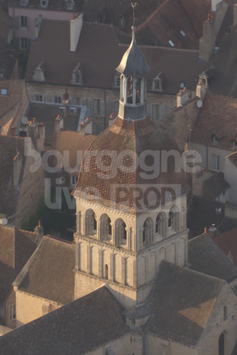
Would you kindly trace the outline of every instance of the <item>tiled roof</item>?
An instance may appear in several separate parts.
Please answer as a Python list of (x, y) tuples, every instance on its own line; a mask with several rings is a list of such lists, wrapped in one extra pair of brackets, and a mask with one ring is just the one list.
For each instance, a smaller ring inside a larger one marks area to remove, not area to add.
[[(120, 198), (120, 194), (114, 188), (120, 184), (128, 185), (141, 184), (145, 186), (150, 186), (156, 184), (178, 184), (178, 186), (186, 187), (183, 171), (177, 173), (169, 160), (168, 163), (168, 172), (161, 171), (154, 177), (144, 176), (141, 166), (137, 160), (141, 153), (151, 150), (151, 151), (174, 150), (179, 151), (177, 146), (173, 139), (169, 136), (164, 128), (160, 126), (156, 127), (149, 117), (142, 120), (123, 120), (118, 116), (114, 124), (101, 133), (94, 141), (89, 148), (86, 154), (82, 164), (78, 179), (77, 186), (78, 191), (85, 192), (94, 187), (99, 195), (98, 202), (111, 205), (111, 202), (117, 204), (123, 204)], [(100, 151), (102, 154), (105, 149), (116, 154), (112, 160), (106, 152), (104, 159), (102, 157), (102, 166), (111, 166), (111, 170), (103, 171), (99, 162), (96, 158)], [(124, 163), (125, 170), (121, 167), (122, 163), (119, 163), (118, 156), (127, 150), (131, 153)], [(130, 201), (129, 205), (122, 207), (129, 210), (133, 213), (139, 210), (133, 205), (133, 201)], [(154, 164), (154, 160), (148, 153), (146, 164), (150, 165)], [(90, 152), (97, 152), (96, 156)], [(159, 203), (163, 204), (162, 197)], [(138, 165), (135, 169), (130, 167)], [(126, 167), (130, 168), (127, 172)]]
[(203, 186), (204, 195), (209, 198), (209, 197), (215, 199), (222, 193), (226, 191), (230, 186), (228, 182), (224, 179), (224, 174), (221, 172), (217, 172), (213, 174), (212, 174), (208, 179), (204, 181)]
[[(225, 281), (230, 282), (236, 278), (237, 278), (237, 267), (233, 264), (229, 258), (225, 256), (222, 250), (217, 246), (219, 238), (225, 239), (221, 237), (216, 237), (212, 240), (206, 233), (189, 240), (189, 247), (188, 252), (189, 258), (190, 268), (201, 273), (222, 279), (227, 280)], [(237, 250), (237, 243), (236, 245), (236, 252)]]
[[(80, 167), (81, 161), (84, 156), (86, 151), (92, 143), (96, 138), (98, 136), (90, 135), (82, 136), (80, 132), (64, 131), (55, 132), (53, 137), (53, 141), (52, 148), (63, 154), (63, 151), (69, 151), (69, 165), (72, 169), (76, 168), (78, 172)], [(65, 162), (64, 168), (68, 168), (68, 166)]]
[(13, 331), (0, 338), (1, 355), (7, 355), (12, 354), (25, 355), (25, 353), (42, 355), (46, 354), (57, 355), (63, 355), (67, 354), (74, 355), (81, 355), (91, 351), (109, 342), (119, 338), (126, 334), (129, 330), (125, 323), (124, 318), (121, 313), (124, 311), (122, 307), (114, 297), (106, 286), (104, 286), (89, 294), (53, 312)]
[(7, 11), (3, 10), (3, 9), (0, 5), (0, 33), (2, 37), (6, 40), (7, 40), (9, 32), (12, 27), (13, 23), (13, 19), (8, 15)]
[[(237, 130), (237, 122), (236, 118), (237, 112), (237, 99), (235, 99), (207, 92), (205, 96), (203, 106), (201, 110), (199, 111), (199, 115), (192, 131), (191, 142), (197, 143), (216, 147), (229, 150), (233, 150), (233, 140), (237, 140), (236, 134)], [(218, 143), (213, 143), (213, 138), (214, 134), (218, 139)]]
[[(66, 304), (73, 301), (74, 297), (74, 276), (73, 271), (75, 264), (75, 245), (69, 242), (48, 236), (44, 236), (30, 262), (28, 273), (18, 287), (25, 292), (57, 302), (61, 304)], [(18, 284), (18, 278), (14, 281)], [(24, 274), (24, 268), (21, 273)]]
[[(166, 47), (170, 47), (168, 41), (172, 41), (175, 47), (175, 48), (192, 49), (199, 49), (199, 37), (192, 23), (193, 18), (196, 22), (200, 21), (200, 24), (197, 23), (198, 29), (202, 29), (202, 22), (203, 20), (201, 15), (197, 8), (197, 5), (205, 1), (196, 1), (195, 13), (190, 9), (194, 16), (189, 17), (183, 6), (182, 1), (172, 0), (166, 0), (149, 18), (149, 19), (139, 26), (136, 31), (136, 35), (138, 44), (157, 45)], [(205, 8), (206, 16), (209, 10)], [(183, 0), (186, 4), (191, 3)], [(197, 14), (201, 17), (197, 19)], [(202, 32), (202, 30), (198, 32)]]
[[(115, 71), (128, 47), (125, 45), (119, 45), (121, 35), (126, 36), (126, 42), (130, 43), (130, 37), (122, 34), (122, 32), (108, 25), (84, 23), (82, 29), (77, 49), (75, 53), (69, 51), (70, 38), (69, 29), (69, 22), (63, 21), (55, 21), (45, 20), (42, 24), (41, 32), (38, 40), (32, 43), (26, 73), (26, 81), (30, 83), (33, 79), (34, 70), (43, 60), (47, 68), (46, 81), (42, 83), (37, 82), (37, 85), (56, 84), (71, 86), (72, 72), (79, 62), (83, 65), (83, 74), (84, 86), (104, 89), (106, 88), (113, 89)], [(147, 87), (150, 92), (152, 85), (152, 81), (161, 71), (166, 79), (164, 85), (163, 92), (176, 95), (180, 88), (181, 81), (190, 89), (195, 90), (198, 76), (206, 67), (206, 64), (199, 61), (199, 55), (198, 51), (146, 46), (140, 47), (151, 70), (148, 74), (148, 82)], [(54, 51), (50, 50), (53, 46)]]
[[(27, 118), (32, 121), (35, 117), (37, 122), (43, 122), (45, 126), (45, 138), (47, 142), (52, 142), (55, 129), (55, 120), (60, 113), (59, 110), (59, 106), (50, 104), (34, 103), (31, 102), (26, 113)], [(66, 118), (64, 121), (64, 130), (77, 131), (79, 119), (80, 111), (76, 115), (69, 112), (66, 113)], [(63, 108), (63, 103), (62, 106)]]
[(16, 63), (17, 59), (18, 56), (16, 51), (12, 48), (4, 38), (0, 35), (0, 73), (3, 79), (6, 80), (10, 79), (13, 72), (14, 67)]
[(230, 33), (226, 33), (221, 44), (219, 49), (215, 55), (213, 55), (210, 61), (209, 67), (215, 67), (215, 77), (212, 78), (209, 83), (209, 89), (214, 93), (218, 94), (232, 97), (237, 98), (237, 89), (236, 85), (237, 77), (237, 54), (235, 49), (235, 45), (237, 38), (237, 27), (236, 25)]
[[(66, 7), (66, 1), (64, 0), (49, 0), (48, 5), (48, 7), (44, 9), (47, 10), (61, 11), (76, 12), (80, 12), (82, 7), (82, 3), (84, 3), (80, 0), (74, 0), (75, 6), (76, 7), (72, 10), (67, 10)], [(9, 3), (9, 7), (13, 6), (14, 7), (28, 8), (28, 7), (33, 9), (37, 8), (38, 9), (43, 9), (40, 5), (40, 0), (29, 0), (29, 1), (27, 6), (21, 6), (21, 0), (10, 0)]]
[(23, 90), (24, 80), (0, 80), (0, 90), (3, 89), (7, 89), (7, 95), (0, 95), (0, 125), (2, 125), (1, 122), (1, 118), (10, 111), (12, 110), (12, 118), (14, 114), (18, 103), (20, 102), (22, 98), (22, 94)]
[(223, 234), (216, 236), (213, 240), (219, 247), (225, 255), (228, 255), (230, 251), (233, 257), (233, 261), (236, 265), (237, 263), (237, 228), (234, 228), (230, 230), (223, 233)]
[(27, 232), (10, 227), (0, 225), (0, 304), (2, 305), (11, 292), (12, 287), (12, 283), (36, 248), (33, 238), (29, 238)]
[(14, 188), (13, 181), (13, 160), (19, 150), (22, 157), (23, 167), (24, 169), (25, 160), (26, 158), (24, 154), (24, 138), (19, 137), (15, 137), (3, 136), (0, 135), (0, 164), (1, 168), (0, 181), (0, 213), (3, 213), (9, 216), (13, 215), (16, 211), (17, 205), (17, 200), (19, 192), (18, 190)]
[(195, 346), (200, 338), (210, 316), (214, 306), (223, 286), (225, 285), (225, 281), (213, 277), (207, 276), (198, 272), (177, 266), (168, 262), (162, 261), (160, 265), (155, 285), (146, 303), (150, 309), (151, 313), (150, 317), (147, 322), (146, 330), (162, 338), (167, 338), (185, 345)]

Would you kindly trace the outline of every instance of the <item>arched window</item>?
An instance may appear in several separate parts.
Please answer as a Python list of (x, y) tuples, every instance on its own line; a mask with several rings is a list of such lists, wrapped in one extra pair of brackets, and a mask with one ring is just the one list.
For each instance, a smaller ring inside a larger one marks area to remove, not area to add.
[(148, 244), (150, 244), (152, 240), (153, 235), (153, 223), (151, 219), (152, 218), (147, 218), (144, 223), (143, 225), (142, 238), (143, 245)]
[(133, 78), (131, 77), (129, 77), (127, 81), (127, 102), (128, 104), (132, 104), (133, 102)]
[(141, 102), (141, 77), (138, 77), (136, 81), (136, 104), (140, 104)]
[(157, 234), (161, 234), (161, 226), (162, 218), (161, 214), (158, 214), (157, 218), (156, 219), (155, 233)]
[(122, 219), (118, 219), (115, 223), (115, 242), (118, 246), (122, 244), (125, 244), (126, 246), (127, 240), (127, 236), (126, 225)]
[(176, 231), (178, 231), (179, 227), (179, 215), (178, 211), (177, 206), (173, 206), (170, 210), (169, 212), (168, 219), (168, 226), (169, 230)]
[(100, 232), (101, 240), (110, 240), (112, 235), (112, 231), (111, 220), (107, 214), (103, 214), (100, 219)]
[(225, 337), (224, 333), (222, 333), (219, 338), (219, 355), (225, 355), (225, 343), (224, 345), (225, 341)]
[(173, 211), (171, 211), (169, 212), (168, 223), (168, 227), (173, 229), (174, 215)]
[(148, 231), (149, 233), (148, 228), (149, 228), (147, 220), (144, 222), (143, 229), (143, 244), (146, 244), (148, 240)]
[(97, 223), (96, 216), (93, 210), (92, 211), (91, 209), (87, 211), (85, 215), (86, 219), (86, 231), (85, 229), (86, 235), (93, 235), (97, 233)]

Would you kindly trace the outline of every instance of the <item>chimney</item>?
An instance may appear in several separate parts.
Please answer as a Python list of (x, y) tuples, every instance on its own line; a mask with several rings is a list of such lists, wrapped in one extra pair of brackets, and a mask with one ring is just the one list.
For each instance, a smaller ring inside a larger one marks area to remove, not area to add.
[(22, 167), (22, 157), (18, 151), (17, 154), (14, 158), (13, 161), (13, 181), (14, 187), (17, 187), (19, 183), (20, 176)]
[(223, 0), (211, 0), (212, 7), (212, 11), (214, 11), (214, 13), (217, 9), (218, 2), (219, 3)]
[(207, 19), (203, 23), (203, 37), (199, 39), (199, 58), (206, 62), (209, 62), (209, 60), (212, 54), (213, 54), (215, 42), (215, 29), (214, 25), (213, 16), (209, 14)]
[(177, 107), (183, 106), (187, 103), (188, 103), (190, 99), (190, 94), (189, 92), (185, 87), (182, 91), (181, 89), (177, 95)]
[(59, 114), (55, 120), (55, 132), (58, 132), (62, 130), (64, 126), (64, 121), (63, 119)]
[(202, 100), (203, 100), (206, 92), (205, 83), (206, 82), (202, 79), (200, 79), (196, 87), (196, 96), (200, 98)]
[(70, 22), (70, 50), (71, 52), (75, 52), (76, 51), (79, 40), (80, 35), (83, 23), (83, 14), (80, 14), (77, 18), (74, 13), (71, 21)]
[(36, 244), (38, 245), (42, 239), (44, 234), (44, 231), (42, 226), (41, 225), (41, 221), (38, 221), (38, 225), (35, 227), (34, 231), (37, 236), (36, 240)]
[(215, 224), (212, 224), (208, 229), (208, 233), (211, 238), (216, 236), (217, 232), (217, 227), (216, 229)]

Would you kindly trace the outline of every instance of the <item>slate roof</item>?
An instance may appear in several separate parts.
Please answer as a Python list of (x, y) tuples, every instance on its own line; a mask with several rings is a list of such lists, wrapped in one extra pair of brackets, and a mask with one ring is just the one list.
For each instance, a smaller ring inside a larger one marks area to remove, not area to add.
[(230, 186), (228, 182), (224, 179), (224, 175), (222, 172), (218, 172), (213, 174), (208, 178), (208, 179), (204, 181), (203, 186), (203, 190), (206, 198), (207, 197), (208, 197), (216, 199), (219, 195), (227, 190)]
[[(18, 284), (20, 282), (19, 289), (25, 292), (62, 304), (67, 304), (73, 301), (74, 297), (74, 276), (73, 271), (75, 264), (75, 244), (49, 236), (44, 236), (36, 251), (27, 265), (28, 272), (26, 276), (24, 268), (19, 276), (20, 277), (16, 279), (14, 284)], [(22, 276), (24, 276), (23, 281), (20, 283)]]
[(156, 282), (146, 303), (150, 309), (151, 313), (146, 325), (146, 330), (163, 338), (167, 338), (185, 345), (195, 346), (200, 338), (215, 305), (217, 299), (225, 283), (225, 281), (212, 277), (162, 261), (159, 268)]
[[(44, 61), (47, 69), (46, 82), (37, 82), (37, 85), (43, 85), (50, 84), (71, 86), (71, 79), (73, 70), (80, 62), (83, 67), (83, 74), (84, 86), (104, 89), (108, 88), (113, 89), (115, 71), (128, 47), (118, 43), (130, 43), (131, 38), (125, 35), (120, 31), (108, 25), (99, 24), (83, 23), (82, 30), (76, 52), (69, 52), (69, 22), (44, 20), (42, 24), (41, 32), (38, 41), (32, 42), (26, 72), (26, 82), (32, 82), (34, 71), (40, 62)], [(185, 86), (192, 90), (196, 90), (196, 85), (199, 74), (206, 68), (206, 64), (199, 61), (199, 55), (198, 51), (146, 46), (141, 46), (145, 59), (151, 69), (148, 75), (148, 81), (147, 85), (148, 91), (151, 91), (152, 85), (152, 81), (161, 71), (166, 78), (163, 91), (165, 93), (176, 95), (180, 88), (180, 83), (184, 82)], [(121, 36), (126, 37), (121, 40)], [(53, 46), (54, 51), (50, 50)]]
[[(223, 149), (230, 150), (234, 149), (233, 146), (233, 140), (237, 140), (237, 122), (236, 118), (237, 112), (237, 99), (232, 98), (207, 92), (204, 99), (203, 107), (200, 111), (193, 129), (191, 137), (191, 141), (195, 143), (218, 147)], [(218, 143), (213, 143), (213, 134), (218, 138)]]
[(213, 240), (207, 234), (203, 234), (193, 239), (189, 240), (188, 247), (188, 251), (190, 268), (201, 273), (222, 279), (228, 282), (230, 282), (237, 278), (237, 268), (218, 246), (217, 240), (221, 237), (214, 237)]
[(32, 254), (36, 248), (36, 237), (35, 233), (30, 233), (26, 231), (16, 229), (11, 227), (5, 226), (0, 225), (0, 303), (2, 306), (6, 299), (9, 295), (12, 289), (12, 283), (21, 270)]
[(55, 132), (53, 136), (53, 140), (52, 149), (55, 149), (63, 155), (63, 151), (69, 151), (69, 161), (64, 163), (64, 168), (68, 168), (68, 162), (70, 167), (74, 170), (74, 167), (78, 173), (80, 166), (86, 151), (92, 143), (96, 138), (98, 136), (90, 135), (82, 136), (80, 132), (64, 131), (58, 131), (60, 132)]
[[(177, 184), (182, 187), (186, 186), (185, 179), (183, 171), (176, 172), (170, 160), (168, 162), (168, 173), (162, 171), (152, 178), (144, 177), (142, 173), (144, 171), (138, 163), (136, 157), (147, 150), (157, 151), (166, 150), (168, 151), (173, 149), (179, 151), (177, 146), (173, 139), (169, 136), (164, 128), (160, 126), (155, 126), (148, 116), (142, 120), (124, 120), (118, 116), (114, 124), (101, 133), (93, 142), (87, 151), (80, 170), (76, 189), (78, 193), (87, 193), (88, 189), (94, 188), (97, 196), (97, 201), (103, 205), (111, 205), (111, 203), (132, 213), (137, 213), (141, 212), (138, 206), (129, 199), (125, 201), (118, 189), (118, 184), (123, 184), (128, 187), (137, 184), (143, 184), (144, 188), (156, 184)], [(107, 153), (102, 161), (103, 166), (111, 166), (111, 170), (103, 171), (99, 162), (91, 152), (97, 151), (97, 155), (105, 150), (116, 152), (116, 157), (112, 159)], [(129, 158), (128, 156), (123, 164), (130, 169), (128, 170), (120, 168), (120, 164), (118, 159), (119, 153), (129, 150), (131, 153)], [(154, 160), (151, 156), (147, 156), (146, 164), (153, 164)], [(162, 195), (159, 201), (153, 201), (152, 205), (164, 204)], [(131, 168), (135, 164), (136, 169)], [(85, 198), (89, 198), (88, 193)]]
[(237, 264), (237, 228), (233, 228), (233, 229), (227, 231), (213, 238), (213, 242), (215, 242), (225, 255), (228, 255), (230, 251), (233, 258), (233, 263), (236, 264)]
[[(26, 113), (27, 118), (32, 121), (35, 117), (37, 122), (43, 122), (45, 126), (45, 140), (48, 142), (52, 142), (55, 129), (55, 120), (59, 114), (61, 115), (59, 111), (59, 107), (63, 107), (63, 103), (61, 106), (57, 105), (53, 105), (38, 103), (33, 103), (31, 102)], [(78, 114), (71, 114), (67, 111), (66, 118), (64, 121), (64, 130), (77, 131), (80, 113), (80, 108)]]
[(57, 355), (63, 355), (67, 354), (74, 355), (81, 355), (91, 351), (98, 347), (103, 345), (108, 342), (121, 337), (129, 331), (121, 314), (124, 310), (105, 285), (90, 294), (77, 300), (30, 323), (15, 330), (0, 338), (1, 355), (25, 355), (26, 353), (42, 355), (46, 354)]

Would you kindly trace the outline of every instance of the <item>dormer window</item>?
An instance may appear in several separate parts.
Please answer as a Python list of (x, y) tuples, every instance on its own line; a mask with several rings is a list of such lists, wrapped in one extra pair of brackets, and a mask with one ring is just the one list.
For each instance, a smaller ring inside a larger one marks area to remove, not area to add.
[(237, 148), (237, 141), (233, 139), (232, 142), (232, 146), (233, 148)]
[(70, 0), (69, 0), (67, 1), (66, 2), (66, 9), (69, 10), (74, 10), (74, 1)]
[(169, 40), (168, 42), (171, 47), (174, 47), (175, 45), (172, 40)]
[(71, 83), (74, 84), (79, 85), (83, 85), (83, 77), (81, 68), (81, 64), (79, 63), (74, 70), (73, 69)]
[(161, 71), (153, 80), (152, 85), (152, 90), (155, 91), (162, 91), (163, 89), (163, 85), (161, 84), (164, 84), (164, 75)]
[(214, 134), (212, 137), (212, 142), (216, 144), (218, 143), (218, 137)]
[(48, 0), (41, 0), (41, 4), (40, 2), (41, 7), (46, 8), (48, 5)]
[(119, 22), (119, 26), (120, 28), (124, 28), (125, 26), (125, 18), (124, 17), (120, 17)]
[(35, 69), (33, 77), (33, 80), (38, 81), (45, 81), (45, 66), (43, 62), (42, 61), (36, 69)]
[(182, 30), (181, 29), (180, 34), (184, 37), (186, 37), (187, 36), (185, 32)]

